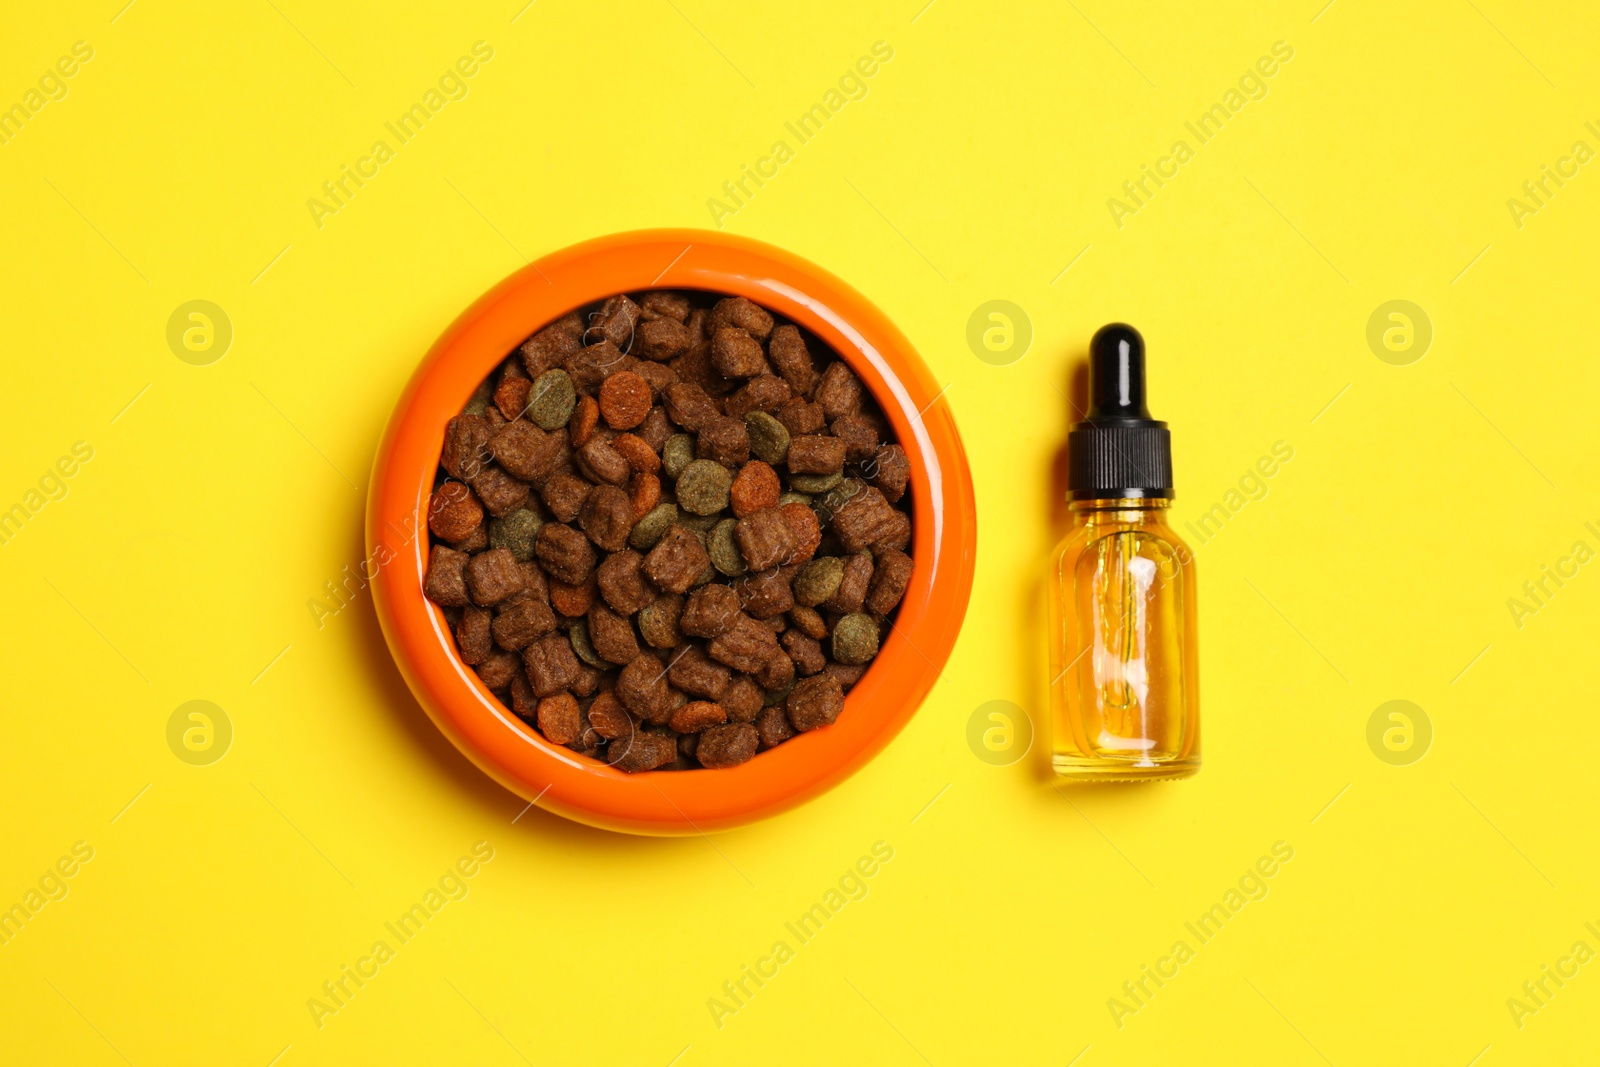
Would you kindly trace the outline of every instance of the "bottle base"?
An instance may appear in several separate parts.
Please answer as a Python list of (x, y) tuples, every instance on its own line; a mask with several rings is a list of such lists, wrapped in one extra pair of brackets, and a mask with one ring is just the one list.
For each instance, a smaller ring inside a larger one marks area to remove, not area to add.
[(1190, 777), (1198, 773), (1202, 762), (1198, 756), (1156, 762), (1093, 758), (1057, 753), (1052, 756), (1052, 767), (1057, 775), (1071, 780), (1083, 782), (1145, 782), (1177, 780)]

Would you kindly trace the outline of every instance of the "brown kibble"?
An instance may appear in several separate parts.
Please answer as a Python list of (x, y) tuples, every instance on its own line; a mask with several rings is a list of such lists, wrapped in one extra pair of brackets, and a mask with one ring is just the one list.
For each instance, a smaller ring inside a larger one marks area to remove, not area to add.
[(598, 424), (600, 413), (599, 405), (594, 398), (584, 394), (578, 398), (568, 424), (569, 441), (573, 447), (580, 447), (590, 440)]
[(482, 552), (472, 557), (466, 566), (466, 581), (473, 601), (480, 606), (491, 607), (526, 588), (526, 583), (519, 565), (508, 549), (498, 548)]
[(611, 663), (622, 665), (629, 662), (641, 653), (630, 621), (603, 604), (597, 603), (591, 607), (587, 617), (589, 637), (595, 651), (602, 658)]
[(731, 505), (734, 515), (740, 518), (762, 509), (776, 506), (781, 492), (780, 481), (774, 469), (768, 464), (759, 460), (751, 460), (743, 466), (734, 478), (730, 488)]
[(789, 720), (796, 729), (803, 732), (832, 724), (843, 709), (844, 697), (843, 690), (838, 680), (825, 672), (802, 680), (795, 685), (786, 699), (785, 705)]
[(581, 583), (567, 583), (554, 578), (549, 579), (550, 602), (553, 609), (565, 618), (583, 618), (593, 605), (597, 590), (597, 584), (593, 576)]
[(724, 410), (727, 415), (740, 418), (757, 411), (769, 413), (775, 411), (785, 402), (791, 398), (792, 390), (784, 380), (771, 374), (763, 373), (749, 379), (745, 385), (724, 400)]
[(756, 673), (775, 655), (782, 654), (775, 636), (770, 629), (748, 616), (741, 615), (729, 630), (711, 642), (708, 651), (712, 658), (738, 671), (749, 673)]
[(711, 701), (702, 700), (687, 703), (673, 710), (668, 719), (668, 724), (671, 729), (682, 734), (697, 733), (709, 727), (724, 724), (727, 720), (727, 714), (721, 706)]
[(515, 714), (526, 723), (537, 726), (537, 700), (523, 670), (515, 670), (509, 687), (512, 709)]
[(655, 474), (661, 468), (661, 461), (658, 452), (641, 438), (632, 433), (623, 433), (612, 439), (610, 447), (622, 455), (634, 472)]
[(867, 611), (879, 616), (886, 616), (900, 603), (908, 586), (913, 570), (913, 560), (903, 552), (887, 549), (875, 553), (876, 565), (870, 587), (864, 603)]
[(625, 458), (613, 448), (609, 442), (597, 434), (576, 452), (576, 458), (579, 468), (595, 482), (603, 482), (618, 486), (624, 486), (632, 475), (632, 469)]
[(658, 404), (634, 432), (653, 450), (659, 453), (673, 432), (673, 426), (664, 409)]
[(463, 607), (471, 603), (465, 580), (464, 571), (469, 559), (468, 554), (437, 544), (431, 549), (429, 565), (424, 582), (425, 596), (441, 607)]
[(814, 364), (808, 348), (797, 327), (786, 324), (773, 330), (769, 343), (769, 356), (774, 367), (795, 394), (804, 395), (809, 394), (815, 379)]
[(608, 606), (621, 615), (630, 616), (655, 600), (656, 593), (647, 583), (641, 571), (643, 557), (630, 549), (612, 553), (598, 568), (596, 574), (598, 591)]
[(457, 542), (466, 540), (482, 527), (484, 509), (468, 487), (458, 481), (445, 481), (431, 496), (428, 511), (428, 528), (443, 541)]
[(823, 616), (813, 608), (797, 604), (788, 614), (792, 626), (809, 637), (820, 640), (828, 636), (829, 630), (827, 623)]
[(874, 569), (872, 558), (864, 553), (856, 553), (845, 558), (842, 578), (836, 590), (821, 606), (828, 610), (845, 614), (860, 611), (871, 582)]
[(846, 443), (846, 461), (860, 463), (872, 457), (880, 445), (879, 427), (875, 420), (864, 414), (856, 413), (841, 416), (833, 421), (829, 429), (833, 435)]
[(700, 539), (692, 530), (681, 524), (674, 524), (648, 554), (643, 566), (646, 576), (658, 587), (668, 592), (681, 594), (686, 593), (710, 566), (710, 560)]
[(827, 665), (821, 675), (831, 678), (840, 684), (842, 690), (847, 691), (855, 685), (866, 672), (867, 664), (849, 665), (834, 662)]
[(755, 728), (749, 724), (731, 723), (726, 725), (712, 726), (701, 731), (695, 755), (702, 766), (715, 769), (736, 766), (748, 761), (756, 754), (759, 746), (759, 737)]
[(671, 735), (653, 731), (639, 730), (630, 738), (615, 742), (608, 746), (607, 760), (612, 766), (629, 773), (637, 773), (656, 769), (674, 761), (678, 754), (677, 743)]
[(456, 550), (472, 554), (482, 551), (490, 545), (487, 526), (480, 523), (467, 538), (459, 541), (450, 542), (450, 546)]
[(903, 511), (895, 510), (891, 515), (886, 532), (872, 542), (868, 547), (874, 552), (892, 550), (904, 552), (909, 551), (911, 539), (911, 523), (909, 518)]
[(790, 472), (796, 474), (834, 474), (842, 470), (846, 459), (847, 447), (845, 441), (835, 437), (823, 435), (804, 435), (792, 438), (787, 457), (787, 465)]
[(535, 541), (535, 555), (550, 576), (571, 585), (581, 584), (589, 577), (598, 561), (593, 545), (582, 533), (562, 523), (550, 522), (541, 527)]
[(657, 656), (642, 652), (623, 667), (618, 677), (615, 689), (617, 696), (628, 710), (645, 721), (657, 724), (663, 723), (670, 712), (670, 691), (665, 670)]
[(858, 552), (894, 530), (896, 511), (887, 502), (879, 489), (870, 486), (861, 488), (833, 512), (830, 525), (846, 552)]
[(789, 721), (782, 705), (778, 704), (760, 710), (754, 722), (762, 750), (769, 749), (795, 736), (795, 731)]
[(672, 421), (691, 433), (697, 432), (710, 419), (720, 417), (721, 412), (716, 403), (700, 386), (687, 381), (683, 381), (668, 387), (663, 396), (665, 411)]
[(863, 397), (863, 388), (859, 380), (846, 364), (841, 360), (828, 365), (817, 384), (814, 399), (822, 408), (827, 419), (832, 420), (844, 415), (858, 412), (861, 408)]
[(718, 700), (733, 722), (753, 722), (763, 707), (763, 694), (759, 686), (747, 674), (737, 674), (723, 692)]
[(789, 523), (777, 507), (768, 507), (739, 519), (735, 529), (735, 538), (741, 553), (750, 569), (760, 571), (775, 567), (787, 561), (796, 549), (795, 537)]
[(901, 445), (896, 443), (881, 445), (869, 462), (863, 465), (870, 484), (880, 489), (889, 502), (897, 502), (904, 493), (910, 476), (910, 464), (908, 456)]
[(620, 347), (626, 346), (633, 336), (635, 327), (640, 317), (640, 308), (624, 293), (607, 298), (600, 310), (591, 315), (589, 324), (583, 335), (585, 343), (592, 343), (601, 338), (610, 343)]
[(692, 306), (689, 296), (683, 293), (671, 290), (652, 290), (643, 294), (639, 301), (642, 321), (649, 321), (665, 317), (682, 324), (690, 313)]
[(575, 312), (566, 316), (535, 334), (521, 346), (520, 352), (526, 369), (530, 377), (536, 379), (545, 372), (560, 365), (573, 353), (581, 347), (582, 324)]
[(719, 415), (704, 421), (697, 437), (696, 453), (699, 458), (713, 461), (729, 467), (735, 467), (746, 462), (750, 455), (750, 445), (748, 431), (742, 419)]
[(542, 600), (527, 597), (504, 606), (492, 622), (493, 640), (501, 647), (511, 651), (520, 651), (538, 638), (553, 631), (556, 626), (555, 615), (550, 606)]
[(794, 537), (795, 549), (784, 563), (792, 565), (804, 564), (813, 557), (822, 540), (821, 526), (814, 510), (805, 504), (796, 502), (783, 505), (780, 510)]
[(781, 652), (767, 660), (756, 674), (756, 681), (767, 691), (781, 691), (791, 686), (795, 679), (796, 669), (794, 662), (786, 653)]
[(774, 319), (768, 311), (745, 297), (738, 296), (721, 299), (714, 307), (709, 317), (708, 324), (713, 335), (719, 327), (729, 326), (738, 327), (757, 340), (766, 340), (773, 329)]
[(542, 698), (567, 689), (578, 676), (580, 664), (567, 638), (559, 633), (549, 633), (523, 649), (522, 660), (535, 695)]
[(519, 660), (514, 653), (497, 650), (474, 668), (485, 687), (495, 692), (504, 691), (518, 675)]
[(491, 634), (492, 614), (489, 610), (467, 605), (455, 632), (458, 650), (462, 661), (470, 666), (481, 663), (494, 653), (494, 645)]
[(506, 472), (521, 481), (537, 482), (554, 470), (561, 461), (564, 440), (561, 431), (547, 432), (524, 419), (509, 423), (495, 434), (488, 443), (488, 451)]
[(630, 371), (619, 371), (605, 379), (600, 388), (598, 401), (601, 416), (612, 429), (625, 430), (638, 426), (648, 414), (652, 404), (652, 394), (649, 385), (642, 377)]
[(579, 518), (580, 528), (596, 545), (609, 552), (621, 551), (625, 548), (635, 520), (633, 502), (623, 490), (610, 485), (595, 487), (588, 495)]
[(680, 620), (680, 626), (684, 633), (699, 637), (712, 638), (720, 636), (733, 626), (740, 613), (740, 598), (731, 587), (717, 583), (711, 583), (694, 590), (689, 596)]
[(688, 350), (692, 341), (690, 333), (682, 323), (669, 318), (656, 318), (642, 323), (637, 327), (632, 351), (645, 359), (659, 361), (669, 360)]
[(824, 414), (820, 405), (807, 401), (802, 397), (796, 396), (780, 405), (776, 413), (777, 419), (793, 437), (815, 434), (823, 429), (826, 424)]
[[(582, 664), (577, 676), (570, 687), (572, 693), (579, 698), (585, 698), (595, 693), (599, 686), (601, 675), (595, 668), (587, 664)], [(579, 743), (573, 747), (590, 747), (590, 745), (582, 744), (581, 738)], [(598, 742), (598, 735), (590, 739), (591, 744)]]
[(539, 490), (539, 495), (551, 513), (560, 522), (569, 523), (579, 515), (593, 487), (589, 482), (571, 473), (558, 472), (545, 479)]
[(716, 370), (726, 378), (749, 378), (763, 372), (766, 367), (766, 360), (759, 341), (743, 330), (728, 325), (716, 329), (711, 342), (711, 361)]
[(668, 669), (668, 678), (671, 684), (686, 693), (714, 701), (719, 699), (727, 689), (732, 679), (732, 672), (726, 667), (710, 659), (700, 647), (692, 645), (674, 655)]
[(492, 434), (487, 422), (479, 415), (464, 414), (451, 419), (447, 425), (441, 463), (452, 477), (469, 482), (491, 460), (487, 447)]
[(641, 520), (659, 505), (661, 497), (661, 482), (655, 474), (647, 473), (639, 473), (634, 476), (629, 485), (629, 492), (636, 521)]
[(556, 744), (567, 745), (578, 738), (581, 728), (579, 706), (575, 697), (569, 692), (562, 691), (539, 700), (536, 711), (537, 724), (540, 731), (548, 740)]
[(528, 396), (532, 386), (531, 380), (526, 377), (505, 377), (497, 388), (494, 394), (494, 404), (507, 420), (516, 420), (526, 407)]
[(821, 671), (826, 664), (826, 659), (820, 641), (796, 629), (785, 632), (780, 637), (780, 643), (793, 662), (798, 673), (803, 676), (813, 675)]
[(599, 692), (588, 710), (588, 717), (592, 728), (603, 738), (610, 740), (627, 737), (635, 730), (634, 721), (615, 694), (614, 690), (606, 689)]
[(498, 466), (490, 465), (480, 470), (470, 481), (471, 486), (489, 514), (495, 517), (501, 517), (521, 508), (526, 504), (530, 492), (528, 484), (512, 477)]

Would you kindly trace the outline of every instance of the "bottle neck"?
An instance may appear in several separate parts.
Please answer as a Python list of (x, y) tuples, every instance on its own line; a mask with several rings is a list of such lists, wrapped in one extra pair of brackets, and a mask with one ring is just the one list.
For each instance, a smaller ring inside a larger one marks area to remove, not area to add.
[(1171, 507), (1171, 500), (1163, 498), (1098, 498), (1070, 501), (1069, 506), (1075, 521), (1083, 525), (1093, 525), (1107, 523), (1165, 524), (1165, 512)]

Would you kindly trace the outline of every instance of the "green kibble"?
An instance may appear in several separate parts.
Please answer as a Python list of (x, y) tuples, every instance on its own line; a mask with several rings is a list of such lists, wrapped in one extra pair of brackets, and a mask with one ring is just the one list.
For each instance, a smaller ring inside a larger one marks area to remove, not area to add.
[(679, 433), (668, 438), (662, 450), (663, 471), (668, 478), (676, 480), (695, 459), (695, 438), (688, 434)]
[(517, 561), (527, 561), (533, 557), (535, 538), (544, 521), (534, 512), (526, 507), (501, 517), (491, 519), (488, 534), (489, 543), (492, 548), (506, 547)]
[(844, 616), (835, 626), (831, 639), (833, 658), (841, 664), (858, 665), (868, 663), (877, 654), (879, 646), (879, 628), (877, 622), (865, 614), (857, 613)]
[(589, 637), (586, 620), (579, 619), (572, 623), (568, 633), (569, 639), (574, 652), (581, 661), (599, 670), (608, 670), (613, 666), (596, 652)]
[(683, 468), (676, 485), (676, 494), (679, 506), (692, 514), (704, 516), (713, 515), (729, 506), (732, 475), (725, 466), (710, 460), (695, 460)]
[(810, 507), (814, 501), (810, 494), (795, 492), (788, 492), (780, 495), (777, 506), (782, 507), (794, 503), (802, 504)]
[(763, 707), (769, 707), (782, 704), (796, 684), (792, 681), (780, 689), (763, 691)]
[(663, 503), (654, 508), (636, 523), (629, 535), (628, 544), (636, 551), (645, 552), (652, 548), (679, 518), (677, 505), (670, 503)]
[(745, 573), (748, 568), (734, 538), (737, 521), (733, 519), (725, 519), (718, 523), (712, 530), (708, 538), (707, 551), (716, 570), (727, 577), (736, 577)]
[(712, 530), (718, 522), (715, 514), (706, 516), (694, 515), (685, 515), (680, 517), (679, 524), (694, 533), (699, 539), (704, 548)]
[(684, 636), (679, 627), (679, 622), (685, 602), (683, 596), (667, 595), (659, 598), (638, 612), (638, 623), (641, 635), (651, 647), (659, 649), (675, 648), (684, 642)]
[(566, 371), (559, 369), (552, 369), (541, 375), (535, 382), (529, 397), (527, 412), (531, 421), (547, 431), (553, 431), (567, 424), (573, 412), (576, 402), (576, 392), (573, 381)]
[(708, 584), (717, 578), (717, 572), (714, 566), (708, 565), (704, 571), (691, 585), (691, 589), (696, 589)]
[(789, 479), (789, 484), (791, 488), (800, 492), (811, 494), (822, 493), (832, 490), (842, 482), (844, 477), (843, 472), (836, 472), (829, 474), (790, 474)]
[(815, 607), (832, 597), (842, 582), (845, 568), (844, 561), (836, 557), (821, 557), (807, 562), (796, 575), (793, 584), (793, 593), (795, 601), (805, 607)]
[(790, 434), (780, 421), (768, 413), (758, 411), (745, 415), (745, 423), (749, 439), (751, 453), (757, 458), (773, 466), (781, 464), (786, 457), (790, 442)]

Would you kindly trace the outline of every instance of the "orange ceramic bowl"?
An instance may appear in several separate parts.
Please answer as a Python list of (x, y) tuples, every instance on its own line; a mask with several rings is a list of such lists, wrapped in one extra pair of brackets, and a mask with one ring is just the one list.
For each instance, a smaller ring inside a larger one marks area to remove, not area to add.
[[(954, 644), (969, 599), (977, 538), (972, 481), (953, 418), (939, 387), (906, 338), (866, 299), (835, 276), (791, 254), (758, 242), (709, 231), (657, 230), (612, 235), (552, 253), (513, 275), (476, 302), (436, 342), (410, 380), (389, 421), (374, 467), (365, 526), (374, 600), (390, 650), (419, 703), (456, 746), (502, 785), (547, 810), (600, 828), (667, 836), (730, 828), (781, 812), (823, 792), (865, 764), (899, 732), (931, 689)], [(574, 308), (613, 294), (653, 288), (693, 289), (745, 296), (809, 330), (847, 361), (880, 404), (911, 460), (914, 574), (895, 621), (870, 669), (850, 692), (837, 723), (799, 736), (735, 768), (627, 774), (548, 742), (508, 710), (459, 659), (445, 617), (421, 592), (429, 548), (424, 511), (439, 462), (446, 422), (460, 411), (478, 384), (530, 334)]]

